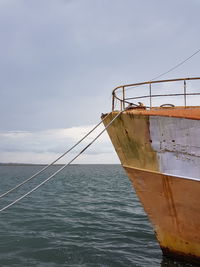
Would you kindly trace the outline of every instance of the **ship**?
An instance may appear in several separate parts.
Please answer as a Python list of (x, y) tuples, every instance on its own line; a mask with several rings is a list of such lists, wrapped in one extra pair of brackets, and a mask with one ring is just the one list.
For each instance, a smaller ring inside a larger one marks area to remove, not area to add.
[(108, 134), (125, 171), (130, 180), (139, 199), (153, 227), (157, 239), (164, 256), (185, 261), (200, 263), (200, 106), (198, 106), (200, 93), (200, 77), (187, 78), (153, 81), (131, 84), (116, 87), (112, 93), (112, 111), (101, 115), (105, 126), (112, 122), (107, 129)]

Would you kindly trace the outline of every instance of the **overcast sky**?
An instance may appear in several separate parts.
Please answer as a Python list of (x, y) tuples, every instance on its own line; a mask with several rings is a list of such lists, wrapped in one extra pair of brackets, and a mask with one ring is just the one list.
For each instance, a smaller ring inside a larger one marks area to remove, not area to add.
[[(113, 88), (118, 85), (149, 80), (172, 67), (193, 53), (200, 48), (200, 36), (199, 32), (200, 18), (200, 0), (194, 0), (69, 0), (0, 0), (0, 116), (0, 162), (23, 162), (46, 163), (53, 159), (69, 147), (100, 120), (101, 113), (111, 111), (111, 93)], [(118, 163), (117, 157), (106, 134), (77, 163)], [(169, 78), (199, 76), (199, 67), (200, 53), (184, 65), (164, 77)]]

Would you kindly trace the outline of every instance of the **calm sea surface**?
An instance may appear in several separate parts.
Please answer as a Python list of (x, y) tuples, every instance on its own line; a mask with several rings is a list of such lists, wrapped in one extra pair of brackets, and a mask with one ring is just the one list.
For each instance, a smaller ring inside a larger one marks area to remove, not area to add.
[[(151, 227), (124, 171), (119, 165), (72, 165), (37, 191), (14, 206), (0, 214), (0, 266), (106, 266), (192, 266), (163, 258)], [(42, 168), (41, 166), (0, 166), (0, 193), (4, 192)], [(0, 201), (2, 207), (29, 190), (59, 167), (55, 166), (32, 182)]]

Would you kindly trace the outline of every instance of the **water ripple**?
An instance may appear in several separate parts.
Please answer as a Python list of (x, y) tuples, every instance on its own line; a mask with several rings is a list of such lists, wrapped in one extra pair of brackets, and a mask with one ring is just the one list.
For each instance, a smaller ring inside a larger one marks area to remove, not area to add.
[[(1, 236), (0, 245), (0, 266), (69, 266), (73, 267), (96, 266), (120, 266), (146, 266), (151, 267), (162, 266), (191, 266), (163, 258), (151, 227), (143, 210), (122, 168), (117, 165), (73, 165), (68, 168), (55, 179), (51, 181), (30, 196), (0, 215), (0, 232)], [(1, 181), (0, 194), (37, 171), (42, 166), (0, 166), (0, 177)], [(52, 167), (46, 174), (42, 175), (0, 202), (2, 206), (19, 196), (41, 181), (59, 167)]]

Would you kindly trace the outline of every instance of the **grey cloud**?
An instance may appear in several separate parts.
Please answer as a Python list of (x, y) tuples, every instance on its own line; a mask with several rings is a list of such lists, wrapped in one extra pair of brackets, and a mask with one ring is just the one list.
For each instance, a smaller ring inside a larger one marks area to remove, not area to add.
[[(166, 1), (154, 0), (124, 0), (75, 0), (71, 1), (61, 0), (56, 1), (50, 0), (31, 1), (17, 0), (0, 0), (0, 7), (0, 79), (0, 130), (11, 131), (20, 130), (29, 131), (33, 138), (21, 137), (19, 145), (7, 139), (1, 139), (0, 146), (3, 151), (29, 152), (40, 153), (47, 151), (54, 153), (60, 152), (74, 140), (53, 137), (54, 143), (47, 138), (34, 134), (49, 129), (58, 129), (99, 123), (101, 113), (109, 111), (111, 107), (111, 92), (114, 87), (120, 84), (148, 80), (167, 70), (197, 50), (200, 42), (199, 29), (199, 1), (173, 0)], [(164, 77), (199, 76), (199, 54), (174, 72)], [(106, 145), (107, 154), (111, 153), (112, 148)], [(91, 149), (88, 153), (95, 155), (97, 150)], [(99, 152), (103, 153), (99, 145)]]
[[(199, 38), (199, 26), (198, 2), (178, 1), (169, 1), (165, 2), (157, 0), (149, 1), (115, 0), (107, 1), (89, 0), (59, 1), (24, 1), (20, 0), (16, 1), (7, 0), (7, 4), (4, 0), (0, 12), (0, 32), (1, 36), (0, 53), (1, 58), (0, 67), (1, 76), (0, 93), (0, 112), (5, 115), (1, 117), (1, 129), (12, 130), (38, 130), (50, 128), (58, 128), (93, 123), (98, 120), (100, 113), (110, 110), (110, 96), (112, 88), (118, 84), (142, 80), (147, 80), (169, 68), (198, 48)], [(174, 76), (194, 75), (198, 74), (198, 57), (176, 72)]]
[[(65, 129), (55, 129), (51, 130), (34, 132), (14, 131), (4, 132), (0, 132), (0, 153), (2, 154), (6, 152), (17, 152), (44, 153), (45, 158), (45, 153), (61, 154), (67, 150), (83, 137), (87, 131), (93, 127), (91, 126), (86, 127), (81, 127)], [(97, 141), (85, 154), (90, 154), (94, 155), (106, 153), (113, 153), (113, 149), (106, 135), (105, 135)], [(98, 134), (99, 131), (89, 138), (85, 139), (80, 145), (71, 152), (71, 154), (78, 154), (86, 145), (92, 141), (94, 137)]]

